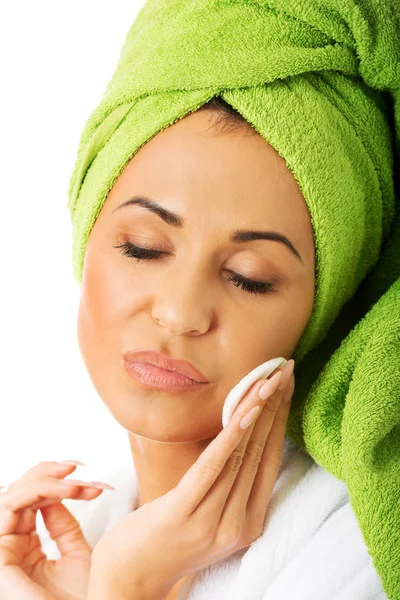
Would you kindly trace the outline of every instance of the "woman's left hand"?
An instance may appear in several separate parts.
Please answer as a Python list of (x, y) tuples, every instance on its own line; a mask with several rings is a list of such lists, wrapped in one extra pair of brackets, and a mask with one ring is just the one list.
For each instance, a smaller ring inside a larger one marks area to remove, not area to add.
[[(248, 546), (262, 534), (267, 510), (282, 461), (284, 440), (291, 399), (294, 389), (293, 361), (288, 361), (282, 369), (277, 369), (274, 374), (283, 371), (272, 383), (269, 397), (265, 401), (259, 398), (258, 393), (266, 379), (256, 381), (243, 398), (227, 426), (216, 436), (182, 478), (177, 486), (164, 495), (140, 507), (121, 520), (101, 538), (93, 550), (88, 599), (112, 598), (116, 600), (136, 598), (158, 600), (165, 598), (168, 592), (179, 580)], [(244, 431), (239, 425), (243, 415), (256, 406), (261, 407), (254, 422)], [(289, 370), (289, 378), (283, 391), (276, 389), (281, 377), (284, 384)], [(282, 396), (287, 398), (288, 402), (281, 402)]]

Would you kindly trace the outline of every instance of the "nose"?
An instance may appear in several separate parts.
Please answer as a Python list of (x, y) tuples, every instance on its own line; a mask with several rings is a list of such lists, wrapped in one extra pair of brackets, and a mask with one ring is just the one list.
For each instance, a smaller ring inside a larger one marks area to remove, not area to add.
[(177, 335), (189, 334), (198, 335), (205, 333), (209, 328), (212, 322), (213, 313), (212, 300), (210, 292), (210, 287), (207, 283), (204, 273), (193, 265), (190, 267), (170, 269), (154, 298), (152, 313), (154, 320), (161, 326), (165, 328), (171, 333)]

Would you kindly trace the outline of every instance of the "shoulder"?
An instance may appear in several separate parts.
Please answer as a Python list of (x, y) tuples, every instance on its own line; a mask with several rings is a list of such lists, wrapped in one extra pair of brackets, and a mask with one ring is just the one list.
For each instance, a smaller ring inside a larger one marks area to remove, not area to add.
[(256, 565), (260, 560), (269, 572), (271, 591), (276, 592), (276, 597), (286, 597), (289, 593), (298, 598), (314, 599), (339, 597), (350, 600), (362, 600), (369, 598), (385, 600), (386, 596), (370, 555), (351, 504), (347, 485), (328, 472), (309, 455), (290, 442), (268, 510), (263, 535), (253, 543), (248, 552)]

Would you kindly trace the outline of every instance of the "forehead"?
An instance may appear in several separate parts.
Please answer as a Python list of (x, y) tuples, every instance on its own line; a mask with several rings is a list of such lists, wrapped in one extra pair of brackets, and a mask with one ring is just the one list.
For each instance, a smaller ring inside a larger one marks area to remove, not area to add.
[(223, 134), (213, 127), (213, 115), (206, 111), (198, 111), (173, 124), (157, 134), (141, 147), (128, 163), (116, 181), (107, 199), (111, 211), (124, 200), (139, 193), (168, 203), (171, 209), (181, 213), (189, 211), (198, 212), (211, 211), (215, 214), (221, 213), (225, 218), (253, 211), (256, 218), (268, 213), (275, 207), (284, 219), (289, 214), (298, 218), (308, 217), (308, 210), (298, 185), (282, 157), (256, 132), (249, 127), (243, 127)]

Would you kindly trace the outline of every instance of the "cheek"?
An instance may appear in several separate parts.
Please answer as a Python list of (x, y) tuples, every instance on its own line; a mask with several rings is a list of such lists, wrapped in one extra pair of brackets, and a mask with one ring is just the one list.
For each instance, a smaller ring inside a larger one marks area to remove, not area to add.
[(313, 272), (309, 274), (309, 275), (299, 287), (296, 293), (296, 297), (294, 305), (296, 309), (293, 311), (294, 325), (303, 332), (310, 319), (313, 311), (314, 306), (315, 284), (315, 276)]
[(99, 346), (98, 340), (100, 329), (97, 323), (95, 310), (85, 289), (83, 289), (80, 300), (77, 318), (77, 338), (81, 354), (87, 369), (91, 374), (92, 370), (91, 365), (95, 364), (96, 350)]
[(86, 265), (81, 291), (81, 305), (80, 307), (82, 320), (87, 327), (100, 330), (112, 326), (113, 316), (119, 313), (119, 306), (128, 295), (128, 290), (121, 275), (110, 262), (99, 255), (95, 257), (90, 255)]
[(113, 331), (113, 319), (112, 315), (115, 307), (117, 292), (113, 287), (113, 282), (108, 278), (108, 274), (106, 270), (101, 269), (99, 264), (94, 262), (88, 261), (86, 265), (82, 281), (81, 292), (77, 321), (77, 336), (80, 349), (87, 367), (90, 371), (90, 365), (94, 365), (101, 353), (108, 345), (107, 340), (110, 340), (111, 331)]
[(267, 299), (263, 305), (257, 305), (247, 311), (237, 312), (229, 321), (229, 333), (225, 331), (222, 355), (227, 357), (228, 364), (235, 365), (235, 377), (243, 376), (258, 365), (265, 361), (279, 356), (290, 357), (294, 350), (310, 318), (313, 307), (313, 289), (311, 285), (289, 285), (286, 289), (281, 288), (278, 296)]
[(309, 281), (299, 286), (296, 290), (291, 293), (281, 318), (281, 329), (280, 334), (285, 344), (288, 357), (292, 355), (312, 315), (314, 302), (314, 291), (313, 282)]
[[(142, 313), (146, 300), (140, 282), (132, 280), (132, 276), (126, 277), (109, 261), (96, 258), (96, 260), (88, 260), (86, 265), (82, 282), (77, 327), (79, 345), (86, 364), (92, 364), (92, 371), (97, 363), (106, 364), (115, 358), (115, 352), (119, 355), (121, 348), (121, 336), (126, 329), (128, 321), (134, 321), (138, 315)], [(95, 257), (94, 253), (91, 258)]]

